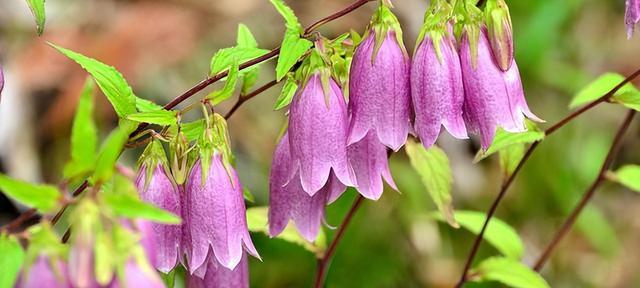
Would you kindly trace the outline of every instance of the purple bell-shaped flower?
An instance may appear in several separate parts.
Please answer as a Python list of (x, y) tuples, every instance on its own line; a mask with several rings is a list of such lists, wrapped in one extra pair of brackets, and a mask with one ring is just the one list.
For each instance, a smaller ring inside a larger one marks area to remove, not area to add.
[(214, 259), (207, 260), (206, 267), (206, 272), (202, 278), (195, 275), (186, 275), (186, 288), (249, 288), (249, 273), (248, 260), (246, 254), (243, 254), (239, 264), (233, 269), (229, 269), (221, 265)]
[(43, 287), (60, 288), (68, 288), (72, 287), (68, 277), (67, 265), (62, 259), (52, 258), (43, 255), (39, 255), (36, 259), (27, 269), (23, 271), (15, 287), (20, 288), (39, 288)]
[(627, 32), (628, 38), (631, 38), (635, 29), (635, 25), (640, 21), (640, 0), (626, 0), (625, 23), (627, 27)]
[(363, 197), (373, 200), (378, 200), (381, 196), (383, 192), (383, 187), (382, 178), (395, 190), (398, 190), (391, 175), (388, 164), (387, 147), (380, 143), (373, 132), (369, 132), (363, 139), (356, 143), (349, 145), (348, 152), (350, 162), (354, 169), (358, 185), (357, 189)]

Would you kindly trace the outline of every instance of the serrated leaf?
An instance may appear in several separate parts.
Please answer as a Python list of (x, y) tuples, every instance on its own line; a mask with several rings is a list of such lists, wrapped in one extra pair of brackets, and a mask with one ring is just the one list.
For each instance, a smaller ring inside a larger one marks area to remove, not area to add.
[(540, 130), (533, 121), (526, 120), (525, 123), (528, 131), (517, 133), (512, 133), (505, 131), (501, 128), (496, 131), (496, 135), (490, 147), (485, 151), (479, 151), (476, 155), (474, 161), (477, 162), (482, 160), (497, 152), (498, 152), (514, 144), (523, 144), (532, 143), (544, 139), (545, 135), (544, 131)]
[[(258, 77), (258, 65), (256, 65), (242, 70), (240, 74), (242, 78), (242, 85), (241, 92), (243, 95), (249, 93), (249, 90), (254, 86), (257, 81)], [(241, 23), (238, 27), (237, 42), (237, 47), (244, 47), (257, 48), (258, 44), (255, 38), (247, 26)]]
[(37, 209), (43, 212), (49, 212), (55, 209), (58, 205), (58, 201), (62, 198), (62, 194), (60, 192), (55, 186), (45, 185), (37, 185), (11, 178), (3, 174), (0, 174), (0, 189), (4, 194), (17, 201), (23, 204)]
[(26, 1), (33, 15), (34, 16), (37, 27), (37, 33), (39, 36), (43, 33), (45, 25), (46, 18), (45, 9), (45, 0), (28, 0)]
[(422, 182), (442, 215), (449, 225), (457, 228), (459, 226), (454, 217), (454, 212), (451, 194), (453, 178), (448, 158), (443, 150), (436, 146), (433, 146), (429, 149), (425, 149), (422, 144), (408, 139), (405, 150), (410, 160), (411, 165), (420, 176)]
[(108, 181), (113, 174), (114, 168), (122, 150), (128, 139), (129, 135), (133, 130), (120, 126), (113, 130), (103, 144), (97, 159), (96, 162), (96, 168), (93, 175), (90, 180), (92, 184)]
[(500, 166), (503, 172), (503, 176), (505, 179), (511, 176), (524, 156), (526, 149), (525, 144), (512, 144), (502, 149), (499, 153), (500, 162)]
[(518, 261), (512, 259), (500, 257), (493, 257), (487, 259), (480, 263), (476, 269), (474, 269), (474, 273), (478, 273), (477, 277), (483, 281), (495, 281), (500, 282), (514, 288), (547, 288), (551, 286), (537, 273)]
[(270, 52), (269, 50), (253, 47), (239, 46), (234, 47), (221, 49), (212, 57), (211, 64), (211, 75), (217, 74), (232, 67), (236, 63), (242, 63), (262, 56)]
[(313, 46), (312, 42), (306, 39), (300, 38), (299, 31), (292, 29), (288, 29), (285, 33), (278, 58), (276, 69), (276, 78), (279, 82), (283, 78), (303, 55)]
[(48, 43), (54, 48), (77, 63), (93, 77), (101, 90), (109, 100), (118, 116), (122, 118), (137, 112), (136, 105), (136, 98), (132, 90), (120, 72), (118, 72), (115, 68), (102, 63), (94, 59), (90, 58), (78, 53), (56, 45)]
[(110, 193), (103, 195), (103, 198), (107, 204), (111, 207), (116, 215), (129, 218), (136, 219), (140, 218), (149, 220), (160, 223), (171, 224), (181, 224), (181, 218), (169, 212), (148, 203), (146, 203), (131, 195), (123, 194), (112, 194)]
[(93, 169), (95, 162), (98, 138), (97, 129), (93, 117), (94, 104), (93, 103), (94, 85), (92, 80), (87, 79), (85, 86), (81, 94), (78, 104), (77, 109), (72, 128), (71, 137), (71, 159), (65, 166), (63, 172), (65, 178), (68, 179), (82, 175), (89, 172)]
[(276, 101), (274, 108), (276, 111), (281, 109), (290, 104), (298, 88), (298, 86), (294, 79), (292, 77), (288, 77), (286, 81), (280, 94)]
[[(603, 96), (622, 82), (626, 78), (618, 73), (605, 73), (589, 84), (576, 94), (568, 107), (572, 108), (591, 102)], [(629, 92), (633, 92), (638, 90), (630, 83), (626, 83), (621, 89), (617, 91), (615, 95), (620, 95)]]
[(640, 166), (636, 165), (625, 165), (613, 173), (607, 174), (608, 178), (619, 183), (632, 190), (636, 192), (640, 192)]
[(139, 112), (148, 112), (161, 110), (165, 109), (163, 107), (149, 100), (137, 97), (136, 98), (136, 107)]
[(303, 26), (299, 23), (298, 19), (295, 15), (294, 11), (282, 0), (270, 0), (276, 9), (282, 16), (285, 20), (287, 30), (291, 30), (295, 31), (299, 36), (303, 31)]
[(156, 124), (158, 125), (165, 126), (172, 125), (177, 123), (177, 111), (169, 111), (164, 109), (162, 110), (158, 110), (146, 112), (142, 112), (129, 115), (126, 118), (130, 120), (142, 123)]
[(237, 38), (237, 45), (241, 47), (258, 47), (258, 44), (254, 36), (250, 30), (245, 24), (241, 23), (238, 25)]
[(25, 258), (25, 253), (17, 239), (11, 236), (3, 234), (0, 234), (0, 251), (2, 251), (2, 257), (0, 257), (0, 288), (8, 288), (13, 287), (18, 277)]
[[(522, 241), (515, 230), (503, 221), (494, 217), (489, 224), (484, 235), (484, 239), (502, 253), (506, 258), (519, 259), (523, 256), (524, 250), (524, 245)], [(473, 211), (456, 211), (454, 215), (457, 222), (462, 227), (477, 235), (479, 234), (486, 218), (484, 213)], [(437, 220), (444, 221), (441, 215), (434, 215)]]
[(234, 63), (229, 71), (226, 82), (222, 90), (216, 91), (206, 97), (212, 101), (212, 105), (216, 105), (226, 100), (232, 96), (238, 81), (239, 75), (239, 68), (237, 64), (238, 63)]
[[(319, 231), (318, 237), (314, 243), (310, 243), (300, 236), (300, 235), (291, 223), (289, 223), (282, 233), (275, 238), (277, 238), (299, 245), (311, 252), (317, 255), (322, 255), (326, 248), (326, 236), (322, 230)], [(252, 207), (247, 209), (247, 220), (248, 230), (252, 232), (260, 232), (268, 235), (268, 207)]]

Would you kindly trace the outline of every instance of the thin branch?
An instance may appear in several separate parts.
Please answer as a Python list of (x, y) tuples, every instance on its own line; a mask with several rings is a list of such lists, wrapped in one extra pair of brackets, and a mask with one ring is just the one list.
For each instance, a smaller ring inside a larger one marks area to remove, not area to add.
[(621, 124), (617, 132), (606, 157), (595, 180), (585, 193), (580, 201), (565, 221), (552, 240), (538, 259), (534, 267), (534, 271), (540, 271), (558, 244), (571, 229), (580, 214), (592, 198), (598, 188), (606, 179), (605, 175), (611, 166), (621, 145), (621, 141), (625, 133), (628, 129), (635, 115), (635, 110), (630, 110), (624, 120)]
[(361, 205), (364, 199), (364, 197), (359, 194), (358, 195), (337, 231), (324, 256), (318, 260), (317, 272), (314, 287), (319, 288), (323, 287), (326, 275), (326, 272), (338, 245), (343, 238), (345, 232), (354, 215)]
[[(517, 175), (520, 169), (526, 162), (537, 147), (540, 142), (534, 142), (526, 152), (524, 157), (519, 162), (516, 169), (504, 183), (489, 210), (482, 228), (475, 240), (468, 256), (460, 279), (456, 286), (457, 287), (461, 287), (467, 281), (467, 274), (479, 249), (488, 225), (495, 213), (499, 205), (506, 194), (514, 179)], [(552, 134), (569, 123), (575, 118), (588, 111), (599, 104), (607, 101), (615, 95), (615, 93), (625, 85), (640, 75), (640, 68), (626, 78), (611, 90), (601, 97), (568, 115), (549, 128), (545, 130), (545, 135), (548, 136)]]
[(264, 92), (277, 84), (279, 82), (276, 80), (271, 80), (273, 81), (269, 82), (258, 88), (252, 92), (245, 95), (240, 95), (240, 96), (237, 101), (234, 105), (224, 117), (225, 119), (229, 119), (237, 110), (239, 107), (247, 101), (260, 94)]
[(343, 16), (350, 13), (355, 10), (369, 2), (377, 1), (375, 0), (359, 0), (344, 9), (326, 17), (314, 23), (305, 29), (305, 35), (311, 34), (315, 30), (321, 26), (326, 24)]

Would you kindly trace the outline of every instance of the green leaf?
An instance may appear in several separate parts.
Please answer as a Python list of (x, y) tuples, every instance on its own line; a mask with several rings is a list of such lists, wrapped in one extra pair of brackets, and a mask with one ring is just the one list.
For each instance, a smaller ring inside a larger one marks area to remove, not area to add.
[(139, 112), (148, 112), (161, 110), (165, 109), (163, 107), (149, 100), (137, 97), (136, 98), (136, 107)]
[[(523, 256), (524, 250), (524, 245), (522, 241), (515, 230), (503, 221), (494, 217), (491, 220), (484, 235), (484, 239), (493, 246), (505, 256), (514, 259), (519, 259)], [(455, 220), (464, 228), (477, 235), (479, 234), (486, 218), (484, 213), (473, 211), (455, 211)], [(433, 215), (440, 221), (444, 221), (441, 215)]]
[(500, 162), (500, 166), (503, 172), (503, 176), (505, 179), (511, 176), (524, 156), (526, 149), (525, 144), (512, 144), (502, 149), (499, 153)]
[(287, 30), (294, 30), (299, 36), (303, 31), (303, 26), (299, 23), (298, 19), (295, 15), (294, 11), (282, 0), (270, 0), (273, 5), (282, 16), (285, 20)]
[[(326, 237), (322, 229), (319, 232), (318, 237), (314, 243), (310, 243), (300, 236), (300, 235), (291, 223), (289, 223), (282, 233), (275, 238), (278, 238), (299, 245), (317, 255), (322, 255), (326, 248)], [(252, 207), (247, 209), (247, 223), (249, 231), (254, 232), (261, 232), (269, 236), (268, 227), (268, 207)]]
[(75, 61), (93, 77), (102, 91), (111, 103), (115, 111), (119, 117), (125, 117), (130, 114), (136, 113), (136, 98), (132, 90), (120, 72), (115, 69), (96, 60), (54, 44), (50, 43), (48, 44), (69, 58)]
[(632, 190), (636, 192), (640, 192), (640, 166), (636, 165), (625, 165), (613, 173), (608, 173), (607, 177), (613, 181), (617, 182)]
[(97, 129), (93, 117), (94, 104), (93, 103), (94, 85), (92, 80), (87, 79), (85, 86), (81, 94), (72, 128), (71, 137), (71, 160), (65, 165), (63, 173), (65, 178), (68, 179), (76, 177), (92, 171), (95, 161), (98, 140)]
[(476, 276), (483, 281), (497, 281), (509, 286), (517, 288), (546, 288), (551, 286), (537, 273), (518, 261), (513, 259), (498, 257), (493, 257), (485, 260), (476, 268), (474, 272), (479, 274)]
[[(613, 102), (621, 104), (628, 108), (638, 111), (640, 111), (640, 91), (635, 88), (635, 85), (634, 88), (624, 92), (620, 93), (616, 93), (611, 99)], [(632, 84), (627, 84), (630, 85)]]
[(415, 171), (419, 174), (423, 184), (427, 189), (431, 197), (446, 221), (452, 226), (457, 228), (459, 226), (454, 217), (454, 213), (451, 194), (453, 178), (448, 158), (443, 150), (436, 146), (432, 146), (428, 151), (421, 143), (409, 140), (405, 146), (405, 150)]
[(37, 27), (37, 33), (40, 37), (42, 34), (44, 30), (46, 17), (45, 12), (45, 0), (27, 0), (27, 3), (35, 19)]
[(3, 234), (0, 234), (0, 251), (2, 251), (2, 257), (0, 257), (0, 288), (8, 288), (13, 287), (18, 277), (25, 258), (25, 253), (17, 239), (11, 236)]
[(300, 38), (299, 31), (292, 29), (287, 29), (284, 36), (279, 55), (276, 68), (276, 78), (279, 82), (283, 78), (303, 55), (313, 46), (312, 42), (306, 39)]
[(294, 79), (292, 77), (288, 77), (283, 87), (282, 91), (280, 95), (277, 99), (274, 108), (276, 111), (281, 109), (290, 104), (298, 88), (298, 86)]
[(105, 141), (96, 160), (96, 168), (90, 182), (93, 184), (109, 180), (113, 174), (114, 169), (117, 161), (124, 146), (125, 145), (132, 130), (122, 127), (117, 127), (108, 137)]
[(169, 111), (164, 109), (162, 110), (158, 110), (146, 112), (142, 112), (129, 115), (126, 118), (133, 121), (144, 123), (155, 124), (159, 125), (164, 126), (172, 125), (177, 123), (177, 111)]
[(258, 47), (258, 44), (254, 36), (248, 27), (244, 24), (240, 23), (238, 26), (237, 39), (237, 45), (241, 47)]
[(262, 49), (254, 47), (238, 46), (234, 47), (221, 49), (212, 57), (211, 64), (211, 75), (217, 74), (232, 67), (236, 63), (242, 63), (262, 56), (270, 52), (269, 50)]
[[(206, 127), (206, 123), (204, 119), (200, 119), (192, 122), (181, 123), (181, 130), (186, 138), (190, 141), (197, 140), (203, 133)], [(174, 137), (177, 135), (178, 127), (177, 125), (172, 125), (168, 130), (168, 137)]]
[(485, 151), (479, 151), (474, 160), (476, 162), (480, 161), (495, 153), (500, 151), (512, 145), (517, 144), (523, 144), (532, 143), (544, 139), (545, 135), (544, 131), (540, 130), (534, 122), (527, 120), (525, 122), (527, 129), (527, 131), (519, 133), (510, 133), (505, 131), (501, 128), (497, 129), (496, 135), (490, 147)]
[(239, 78), (239, 72), (237, 63), (235, 63), (229, 71), (226, 82), (222, 90), (216, 91), (211, 94), (207, 96), (207, 99), (211, 99), (214, 106), (226, 100), (232, 96)]
[(243, 198), (247, 201), (251, 203), (254, 203), (255, 201), (255, 196), (251, 193), (249, 189), (245, 187), (243, 187)]
[(62, 197), (61, 193), (55, 186), (45, 185), (36, 185), (9, 177), (3, 174), (0, 174), (0, 188), (4, 193), (4, 194), (17, 201), (23, 204), (37, 209), (43, 212), (49, 212), (55, 210), (58, 206), (58, 202)]
[[(616, 73), (605, 73), (593, 81), (580, 91), (574, 97), (569, 107), (572, 108), (594, 101), (603, 96), (622, 82), (626, 77)], [(615, 95), (620, 95), (629, 92), (637, 92), (637, 89), (630, 83), (626, 83), (621, 89), (617, 91)]]
[(170, 224), (181, 224), (181, 218), (169, 212), (148, 203), (146, 203), (131, 195), (121, 194), (105, 194), (103, 198), (107, 204), (111, 207), (116, 215), (133, 219), (137, 218), (141, 218), (161, 223)]

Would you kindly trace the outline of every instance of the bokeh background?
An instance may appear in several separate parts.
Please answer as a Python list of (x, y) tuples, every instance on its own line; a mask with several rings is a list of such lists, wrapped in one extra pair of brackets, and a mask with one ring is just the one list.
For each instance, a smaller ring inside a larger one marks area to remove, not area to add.
[[(23, 0), (4, 0), (0, 5), (0, 60), (5, 69), (6, 85), (0, 108), (0, 171), (30, 181), (57, 183), (68, 154), (71, 120), (86, 73), (47, 45), (48, 41), (70, 48), (114, 66), (125, 75), (137, 95), (163, 104), (206, 77), (210, 58), (217, 49), (234, 45), (237, 24), (241, 22), (250, 27), (262, 48), (269, 49), (278, 45), (284, 30), (283, 21), (267, 0), (60, 0), (47, 2), (47, 27), (42, 37), (36, 37), (32, 17)], [(428, 215), (436, 209), (402, 152), (391, 157), (392, 173), (402, 193), (387, 190), (379, 202), (366, 201), (356, 216), (338, 249), (328, 274), (327, 287), (451, 287), (458, 278), (474, 237), (470, 232), (434, 222)], [(640, 67), (640, 35), (628, 40), (623, 20), (624, 0), (540, 0), (536, 1), (509, 1), (513, 20), (517, 58), (530, 108), (551, 124), (567, 114), (569, 100), (582, 86), (603, 72), (612, 71), (628, 74)], [(527, 164), (496, 215), (518, 230), (526, 246), (524, 262), (530, 264), (544, 247), (595, 176), (613, 137), (615, 127), (622, 120), (624, 108), (605, 104), (588, 113), (545, 141)], [(580, 218), (577, 226), (560, 245), (542, 274), (554, 287), (640, 287), (640, 195), (613, 184), (605, 184)], [(244, 105), (229, 122), (241, 180), (256, 197), (255, 206), (268, 205), (268, 171), (277, 135), (284, 120), (284, 113), (271, 110), (281, 86), (277, 86)], [(478, 146), (476, 141), (457, 141), (444, 134), (438, 143), (448, 152), (454, 171), (454, 204), (457, 209), (486, 211), (497, 192), (502, 180), (496, 157), (475, 164), (471, 162)], [(264, 262), (251, 261), (251, 279), (253, 287), (309, 287), (315, 272), (316, 256), (299, 246), (255, 233), (253, 237)], [(428, 0), (396, 0), (396, 10), (405, 31), (405, 44), (412, 50)], [(288, 0), (304, 25), (347, 6), (352, 0)], [(324, 36), (335, 36), (351, 29), (362, 32), (375, 6), (372, 2), (352, 14), (319, 29)], [(615, 165), (640, 162), (638, 127), (636, 122), (625, 139)], [(352, 190), (328, 209), (327, 224), (338, 226), (356, 194)], [(104, 136), (116, 123), (115, 113), (102, 98), (98, 104), (99, 125)], [(7, 222), (23, 209), (0, 196), (0, 224)], [(260, 83), (266, 83), (274, 78), (274, 61), (262, 65)], [(477, 259), (499, 254), (494, 248), (484, 244)], [(123, 162), (133, 167), (139, 150), (126, 152)], [(335, 231), (325, 229), (330, 237)]]

